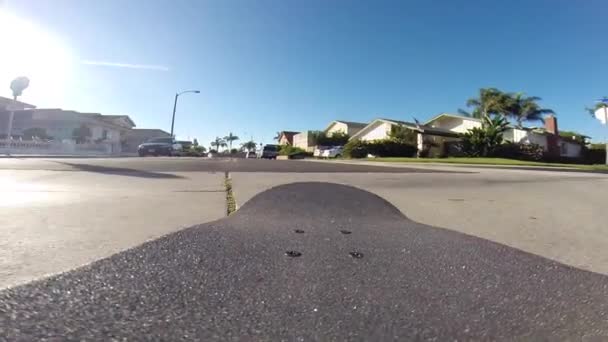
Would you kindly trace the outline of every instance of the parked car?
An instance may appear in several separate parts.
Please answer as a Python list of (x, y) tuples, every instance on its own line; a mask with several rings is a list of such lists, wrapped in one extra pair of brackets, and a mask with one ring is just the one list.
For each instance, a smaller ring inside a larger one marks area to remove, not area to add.
[(323, 158), (339, 158), (342, 156), (343, 152), (343, 146), (336, 146), (323, 150), (322, 155)]
[(254, 151), (250, 151), (246, 153), (246, 158), (257, 158), (257, 153)]
[(317, 158), (321, 158), (324, 150), (328, 148), (327, 147), (319, 146), (318, 147), (317, 146), (313, 152), (313, 157)]
[(262, 150), (260, 157), (260, 158), (265, 159), (276, 159), (280, 148), (279, 145), (265, 145)]
[(138, 153), (141, 157), (149, 155), (160, 156), (158, 155), (171, 156), (182, 151), (182, 146), (178, 143), (172, 138), (154, 138), (138, 146)]

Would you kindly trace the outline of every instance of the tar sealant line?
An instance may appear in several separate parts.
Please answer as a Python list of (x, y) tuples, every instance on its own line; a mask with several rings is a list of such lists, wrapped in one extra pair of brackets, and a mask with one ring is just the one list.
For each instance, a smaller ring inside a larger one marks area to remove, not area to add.
[(226, 212), (227, 216), (234, 212), (237, 208), (236, 202), (233, 191), (232, 182), (231, 177), (230, 179), (230, 174), (227, 170), (225, 173), (224, 185), (226, 194)]

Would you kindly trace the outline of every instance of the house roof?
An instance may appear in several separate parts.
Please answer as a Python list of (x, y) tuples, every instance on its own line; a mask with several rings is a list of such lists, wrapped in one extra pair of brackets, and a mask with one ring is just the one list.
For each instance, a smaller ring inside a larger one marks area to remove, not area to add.
[(376, 123), (380, 122), (389, 123), (395, 125), (403, 125), (413, 129), (416, 129), (417, 125), (414, 123), (404, 121), (388, 119), (384, 118), (377, 118), (372, 121), (363, 128), (353, 135), (350, 139), (355, 139), (359, 137), (365, 133), (367, 129), (373, 127)]
[(284, 135), (285, 137), (290, 144), (293, 144), (293, 137), (296, 133), (297, 134), (301, 132), (291, 131), (281, 131), (280, 133), (279, 142)]
[(349, 126), (358, 127), (365, 127), (367, 125), (366, 123), (356, 122), (341, 120), (334, 120), (337, 122), (343, 123), (349, 125)]
[[(5, 109), (8, 105), (12, 105), (15, 101), (13, 99), (0, 96), (0, 109)], [(18, 101), (16, 101), (16, 104), (24, 109), (32, 109), (37, 107), (35, 106), (24, 102)]]
[(458, 137), (461, 135), (460, 134), (449, 129), (432, 127), (424, 125), (422, 125), (417, 129), (420, 133), (438, 136), (449, 137)]
[(127, 135), (131, 137), (169, 137), (170, 135), (171, 134), (161, 129), (135, 129), (135, 128), (128, 131)]
[(437, 120), (443, 117), (451, 117), (456, 118), (473, 121), (480, 122), (481, 122), (481, 119), (470, 117), (469, 117), (462, 115), (450, 113), (440, 113), (424, 123), (424, 125), (428, 125)]
[(137, 126), (136, 125), (132, 119), (127, 115), (101, 115), (103, 120), (108, 120), (108, 119), (112, 121), (119, 119), (124, 119), (127, 123), (133, 127)]
[(341, 120), (335, 120), (331, 122), (330, 123), (325, 129), (324, 132), (328, 132), (327, 131), (330, 127), (336, 123), (341, 123), (345, 124), (351, 128), (362, 129), (368, 125), (365, 123), (356, 122)]

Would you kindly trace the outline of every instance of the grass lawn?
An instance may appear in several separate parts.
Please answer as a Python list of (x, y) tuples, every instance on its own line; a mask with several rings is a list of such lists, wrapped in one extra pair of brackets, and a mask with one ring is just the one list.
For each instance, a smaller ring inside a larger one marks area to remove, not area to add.
[(490, 165), (519, 166), (553, 167), (563, 167), (587, 170), (599, 170), (608, 171), (608, 166), (604, 165), (591, 165), (571, 164), (553, 163), (539, 162), (525, 161), (501, 158), (470, 158), (466, 157), (434, 158), (417, 158), (395, 157), (388, 157), (386, 158), (367, 158), (366, 161), (387, 162), (423, 163), (436, 163), (459, 164)]

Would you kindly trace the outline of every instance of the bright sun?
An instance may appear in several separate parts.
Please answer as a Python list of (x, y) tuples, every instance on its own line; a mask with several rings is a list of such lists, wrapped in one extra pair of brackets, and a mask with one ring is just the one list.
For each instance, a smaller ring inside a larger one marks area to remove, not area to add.
[(39, 102), (53, 104), (60, 104), (66, 95), (66, 87), (71, 77), (74, 63), (74, 58), (71, 52), (62, 41), (51, 33), (39, 27), (4, 10), (0, 9), (0, 42), (2, 42), (2, 53), (0, 53), (0, 96), (11, 96), (9, 85), (12, 79), (19, 76), (27, 76), (30, 80), (30, 87), (24, 91), (24, 101)]

